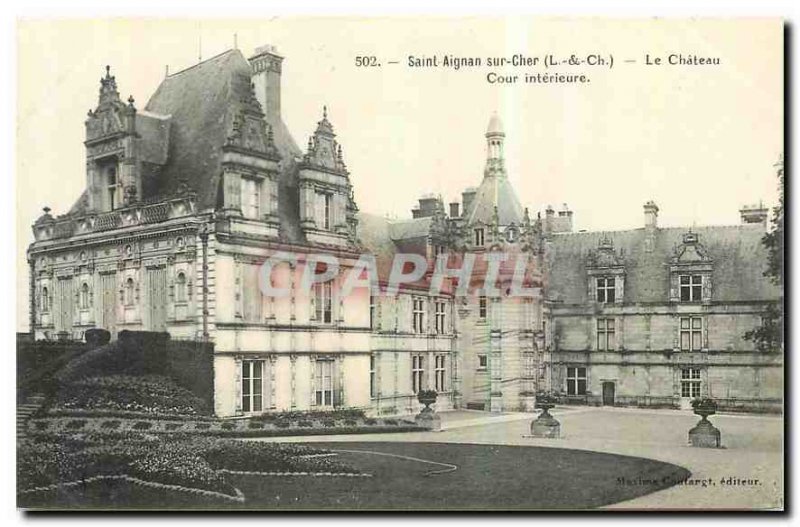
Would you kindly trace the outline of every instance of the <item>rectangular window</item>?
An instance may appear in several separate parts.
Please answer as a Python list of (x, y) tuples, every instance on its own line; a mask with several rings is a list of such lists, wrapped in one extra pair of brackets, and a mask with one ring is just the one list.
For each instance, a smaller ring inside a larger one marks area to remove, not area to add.
[(596, 278), (596, 296), (597, 302), (604, 303), (615, 303), (615, 278)]
[(415, 394), (424, 388), (424, 356), (420, 355), (412, 355), (412, 392)]
[(478, 354), (478, 365), (477, 369), (480, 371), (483, 371), (487, 370), (488, 366), (488, 358), (486, 354)]
[(377, 390), (376, 379), (376, 359), (375, 355), (370, 355), (370, 397), (372, 398), (376, 397)]
[(474, 230), (474, 235), (475, 245), (478, 246), (483, 246), (484, 244), (484, 229), (482, 228), (478, 228)]
[(681, 397), (688, 398), (693, 398), (700, 397), (701, 390), (700, 369), (698, 368), (685, 368), (681, 370)]
[(333, 209), (333, 194), (317, 192), (315, 198), (316, 200), (315, 205), (316, 223), (318, 229), (331, 230), (333, 223), (332, 213)]
[(375, 296), (371, 295), (370, 298), (370, 328), (373, 329), (375, 328), (376, 318), (375, 320), (376, 312), (376, 300)]
[(436, 331), (438, 334), (442, 334), (446, 333), (446, 302), (442, 301), (435, 301), (435, 321)]
[(241, 195), (242, 213), (244, 217), (254, 219), (260, 219), (261, 182), (255, 180), (243, 177), (241, 180)]
[(611, 318), (597, 318), (597, 351), (610, 351), (615, 349), (615, 319)]
[(702, 300), (702, 295), (703, 277), (700, 275), (682, 275), (679, 277), (680, 283), (680, 298), (682, 302), (698, 302)]
[(567, 367), (567, 395), (586, 395), (586, 367)]
[(315, 311), (315, 321), (328, 324), (332, 322), (332, 285), (330, 281), (326, 282), (318, 283), (314, 283)]
[(260, 360), (242, 360), (242, 366), (241, 379), (242, 385), (241, 389), (242, 397), (242, 411), (246, 413), (261, 412), (263, 408), (262, 392), (263, 372), (263, 367), (264, 361)]
[(315, 366), (315, 401), (317, 406), (333, 406), (333, 368), (334, 364), (333, 360), (322, 360), (318, 359), (314, 362)]
[(413, 331), (416, 333), (425, 333), (424, 322), (425, 300), (422, 298), (415, 298), (412, 300), (413, 304), (413, 310), (412, 314), (413, 318)]
[(478, 301), (478, 315), (480, 319), (485, 319), (487, 316), (487, 297), (481, 294)]
[(440, 393), (446, 391), (446, 383), (445, 385), (446, 371), (445, 365), (446, 355), (435, 355), (435, 390)]
[(703, 348), (702, 341), (702, 317), (681, 317), (680, 322), (680, 347), (681, 351), (699, 351)]

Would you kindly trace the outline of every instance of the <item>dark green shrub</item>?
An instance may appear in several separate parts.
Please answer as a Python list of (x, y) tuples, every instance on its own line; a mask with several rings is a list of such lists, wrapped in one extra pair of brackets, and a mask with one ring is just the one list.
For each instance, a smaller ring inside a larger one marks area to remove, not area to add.
[(194, 427), (198, 430), (207, 430), (211, 428), (211, 424), (209, 423), (197, 423)]
[(221, 424), (221, 428), (225, 430), (232, 430), (236, 428), (236, 423), (231, 421), (226, 421)]
[(311, 421), (307, 420), (301, 420), (298, 422), (298, 426), (303, 427), (313, 427), (313, 423)]
[(152, 427), (152, 423), (148, 421), (137, 421), (132, 427), (132, 429), (137, 430), (147, 430), (151, 428)]
[(163, 414), (196, 415), (208, 413), (208, 404), (188, 390), (179, 386), (172, 380), (166, 377), (157, 375), (140, 376), (120, 375), (109, 375), (79, 379), (62, 385), (57, 394), (56, 408), (87, 410), (105, 410), (135, 412), (147, 414)]
[(256, 421), (252, 421), (248, 423), (248, 428), (251, 429), (262, 429), (264, 428), (264, 424)]
[(322, 421), (323, 426), (328, 427), (334, 427), (336, 426), (336, 422), (334, 420), (330, 419), (326, 419)]

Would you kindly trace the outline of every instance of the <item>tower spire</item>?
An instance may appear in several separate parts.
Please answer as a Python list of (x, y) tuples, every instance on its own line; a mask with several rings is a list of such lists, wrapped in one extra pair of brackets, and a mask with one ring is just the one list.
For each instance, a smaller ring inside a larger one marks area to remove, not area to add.
[(496, 112), (490, 118), (485, 137), (487, 141), (487, 164), (485, 174), (487, 176), (497, 176), (501, 177), (505, 175), (504, 158), (504, 141), (505, 135), (502, 123)]

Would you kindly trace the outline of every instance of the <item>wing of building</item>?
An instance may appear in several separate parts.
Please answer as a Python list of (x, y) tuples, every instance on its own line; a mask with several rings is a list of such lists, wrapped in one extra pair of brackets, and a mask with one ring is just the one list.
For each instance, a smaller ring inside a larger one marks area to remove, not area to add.
[[(249, 415), (272, 411), (358, 407), (379, 415), (406, 414), (419, 410), (416, 393), (429, 387), (440, 393), (438, 409), (466, 407), (496, 411), (533, 408), (536, 391), (550, 390), (575, 403), (679, 406), (697, 395), (712, 395), (729, 407), (769, 409), (781, 406), (782, 353), (759, 353), (741, 335), (758, 324), (764, 308), (782, 294), (763, 277), (765, 209), (743, 209), (743, 226), (659, 229), (655, 203), (646, 203), (646, 225), (640, 229), (608, 233), (574, 233), (572, 211), (547, 209), (533, 220), (520, 202), (505, 167), (503, 123), (493, 115), (486, 131), (487, 158), (482, 180), (448, 207), (438, 196), (422, 196), (410, 219), (392, 220), (359, 212), (345, 158), (326, 107), (300, 149), (281, 116), (282, 56), (266, 45), (248, 59), (234, 49), (166, 77), (142, 110), (131, 97), (124, 101), (109, 68), (101, 79), (97, 103), (86, 118), (86, 189), (66, 214), (53, 216), (48, 208), (33, 224), (34, 241), (29, 248), (31, 327), (37, 339), (80, 339), (89, 328), (169, 332), (172, 338), (209, 341), (214, 343), (214, 403), (219, 416)], [(393, 294), (385, 294), (399, 254), (421, 256), (423, 272)], [(374, 257), (379, 290), (346, 287), (347, 276), (362, 263), (362, 254)], [(328, 272), (334, 278), (304, 288), (308, 276)], [(468, 276), (454, 271), (474, 256), (474, 269)], [(482, 278), (496, 276), (496, 287), (482, 289)], [(520, 277), (527, 293), (516, 295), (515, 277)], [(269, 259), (280, 259), (266, 275), (262, 265)], [(319, 256), (337, 259), (338, 269), (320, 261)], [(491, 259), (500, 253), (507, 258), (494, 268)], [(283, 293), (265, 294), (267, 286)]]

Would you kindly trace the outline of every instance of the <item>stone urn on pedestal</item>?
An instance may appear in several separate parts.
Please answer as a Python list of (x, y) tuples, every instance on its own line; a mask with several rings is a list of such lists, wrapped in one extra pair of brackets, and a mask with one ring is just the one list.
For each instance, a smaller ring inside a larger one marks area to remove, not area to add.
[(417, 395), (418, 401), (425, 406), (415, 418), (416, 424), (433, 431), (437, 431), (441, 430), (441, 421), (440, 417), (430, 406), (436, 402), (438, 394), (435, 390), (420, 390)]
[(553, 416), (549, 414), (549, 410), (555, 406), (556, 398), (553, 394), (546, 392), (538, 392), (536, 396), (535, 408), (542, 410), (538, 417), (531, 423), (531, 434), (533, 437), (546, 438), (560, 438), (560, 423)]
[(697, 398), (691, 402), (695, 414), (701, 416), (701, 420), (688, 433), (690, 443), (693, 447), (714, 448), (719, 448), (721, 445), (721, 432), (708, 421), (708, 416), (716, 414), (717, 404), (713, 399), (707, 398)]

